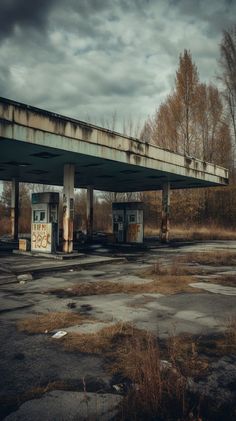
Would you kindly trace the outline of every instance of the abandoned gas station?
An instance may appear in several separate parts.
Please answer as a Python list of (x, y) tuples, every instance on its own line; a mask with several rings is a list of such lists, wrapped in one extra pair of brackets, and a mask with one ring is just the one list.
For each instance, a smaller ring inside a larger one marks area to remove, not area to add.
[[(74, 188), (87, 188), (87, 234), (91, 237), (93, 230), (93, 190), (116, 192), (162, 191), (162, 216), (160, 226), (160, 239), (167, 243), (169, 234), (170, 189), (182, 189), (221, 186), (228, 185), (228, 169), (187, 156), (183, 156), (144, 142), (138, 139), (122, 135), (113, 131), (44, 110), (0, 97), (0, 180), (12, 181), (11, 213), (12, 235), (14, 239), (18, 239), (18, 222), (19, 182), (25, 182), (58, 186), (63, 186), (63, 253), (73, 253)], [(52, 252), (56, 250), (58, 242), (58, 213), (59, 195), (53, 192), (32, 195), (32, 218), (31, 245), (33, 250)], [(134, 203), (129, 205), (113, 204), (113, 229), (119, 241), (132, 241), (132, 235), (136, 228), (138, 241), (143, 241), (143, 219), (141, 203)], [(129, 222), (128, 227), (129, 233), (125, 232), (126, 216)], [(41, 238), (40, 247), (37, 243), (37, 235)]]

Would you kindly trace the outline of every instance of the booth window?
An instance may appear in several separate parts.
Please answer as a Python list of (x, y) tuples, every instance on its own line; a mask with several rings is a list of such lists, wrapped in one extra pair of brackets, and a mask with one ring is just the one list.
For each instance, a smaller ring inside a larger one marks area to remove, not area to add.
[(33, 211), (33, 221), (36, 222), (38, 221), (38, 211)]
[(46, 215), (45, 211), (38, 210), (34, 210), (33, 213), (33, 221), (36, 222), (43, 222), (45, 221), (45, 217)]
[(45, 213), (46, 212), (42, 211), (40, 213), (40, 221), (44, 221), (45, 219)]
[(133, 214), (132, 213), (129, 217), (129, 222), (135, 222), (135, 215)]

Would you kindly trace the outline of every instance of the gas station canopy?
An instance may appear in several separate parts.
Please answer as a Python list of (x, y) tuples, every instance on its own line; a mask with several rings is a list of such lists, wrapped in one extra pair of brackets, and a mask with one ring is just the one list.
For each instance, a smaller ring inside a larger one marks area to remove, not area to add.
[(90, 185), (97, 190), (118, 192), (139, 191), (148, 191), (161, 189), (165, 182), (170, 182), (170, 189), (178, 189), (198, 187), (207, 187), (228, 184), (228, 170), (218, 166), (187, 156), (183, 156), (127, 136), (77, 120), (10, 100), (0, 97), (0, 180), (9, 180), (14, 178), (22, 182), (63, 186), (63, 169), (65, 164), (75, 164), (75, 187), (85, 188)]

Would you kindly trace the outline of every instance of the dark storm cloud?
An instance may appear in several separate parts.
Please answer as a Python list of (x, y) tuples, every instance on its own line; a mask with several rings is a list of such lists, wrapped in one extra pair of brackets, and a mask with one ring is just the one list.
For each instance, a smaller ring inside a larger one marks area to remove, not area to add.
[(225, 28), (229, 27), (235, 23), (235, 2), (230, 0), (215, 0), (206, 4), (205, 0), (192, 1), (186, 0), (173, 0), (172, 4), (176, 7), (176, 11), (179, 17), (188, 17), (189, 21), (195, 22), (196, 24), (202, 22), (206, 23), (206, 29), (208, 36), (213, 37), (215, 36)]
[(0, 0), (0, 95), (82, 119), (89, 115), (91, 120), (96, 122), (115, 111), (121, 117), (129, 115), (139, 118), (152, 113), (170, 92), (173, 86), (179, 55), (186, 48), (191, 50), (193, 58), (199, 69), (201, 80), (211, 81), (216, 73), (218, 49), (222, 29), (228, 27), (236, 14), (235, 5), (228, 0), (215, 0), (211, 2), (188, 0), (43, 0)]
[(2, 39), (10, 36), (14, 33), (17, 28), (24, 29), (29, 27), (33, 30), (40, 30), (44, 29), (47, 25), (47, 20), (48, 14), (51, 9), (56, 2), (56, 0), (40, 0), (36, 1), (30, 0), (0, 0), (0, 39)]

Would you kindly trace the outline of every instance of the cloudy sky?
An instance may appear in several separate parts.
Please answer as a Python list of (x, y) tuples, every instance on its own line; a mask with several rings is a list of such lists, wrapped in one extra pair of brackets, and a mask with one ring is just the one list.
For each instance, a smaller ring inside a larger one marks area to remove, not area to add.
[(109, 120), (115, 112), (119, 120), (131, 118), (135, 121), (141, 121), (152, 114), (173, 87), (179, 54), (185, 49), (190, 49), (199, 70), (201, 81), (214, 81), (217, 70), (217, 61), (219, 57), (219, 44), (223, 29), (228, 29), (235, 23), (236, 5), (235, 0), (49, 0), (0, 0), (0, 96), (6, 97), (84, 120), (89, 120), (99, 124), (104, 120)]

